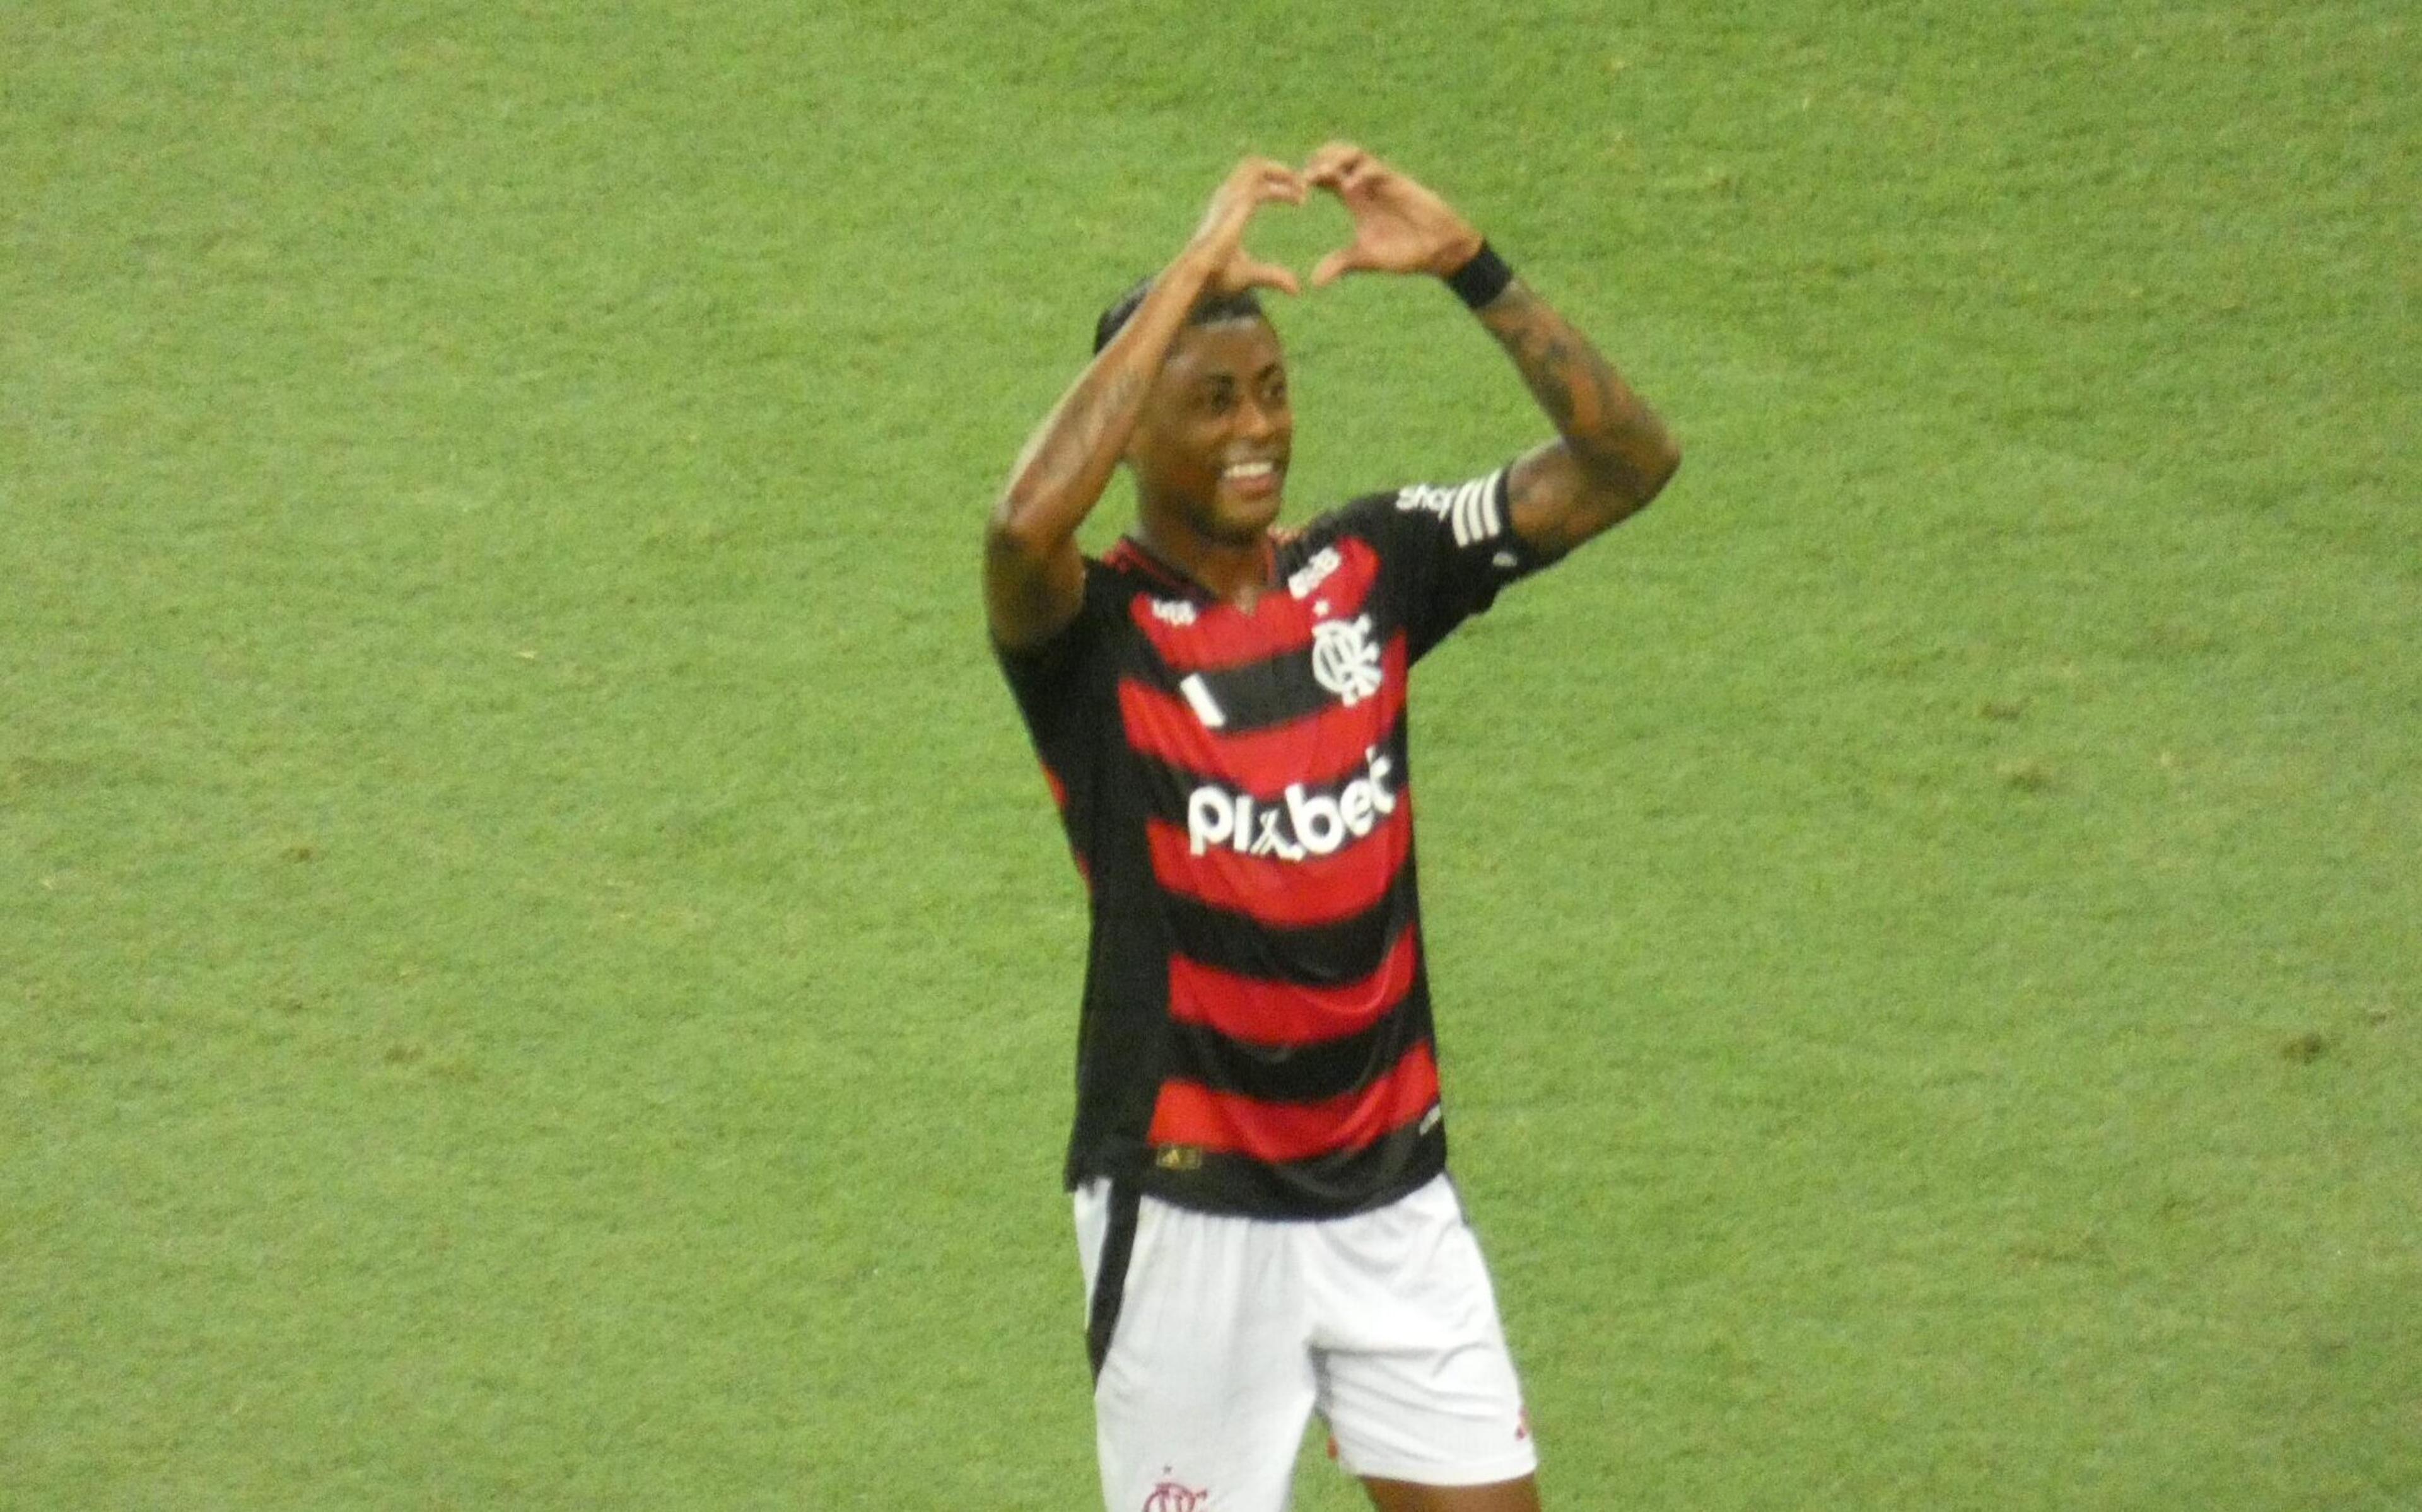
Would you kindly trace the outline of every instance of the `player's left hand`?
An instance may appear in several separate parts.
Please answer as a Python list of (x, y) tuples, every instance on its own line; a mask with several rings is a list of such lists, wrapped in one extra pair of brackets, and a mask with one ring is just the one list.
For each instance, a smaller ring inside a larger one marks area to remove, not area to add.
[(1331, 141), (1313, 153), (1303, 171), (1306, 183), (1335, 195), (1352, 218), (1355, 235), (1347, 246), (1326, 255), (1314, 269), (1312, 283), (1323, 288), (1348, 273), (1361, 271), (1444, 276), (1465, 265), (1483, 244), (1480, 234), (1432, 191), (1352, 143)]

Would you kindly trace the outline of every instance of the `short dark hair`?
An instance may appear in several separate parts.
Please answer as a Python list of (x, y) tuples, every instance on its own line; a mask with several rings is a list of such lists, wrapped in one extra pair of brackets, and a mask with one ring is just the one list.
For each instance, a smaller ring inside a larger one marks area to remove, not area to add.
[[(1267, 320), (1259, 298), (1249, 288), (1232, 293), (1211, 293), (1198, 300), (1187, 315), (1187, 325), (1201, 325), (1227, 320), (1252, 319)], [(1096, 354), (1103, 351), (1129, 320), (1152, 288), (1155, 279), (1149, 276), (1139, 281), (1102, 312), (1096, 322), (1093, 351)]]

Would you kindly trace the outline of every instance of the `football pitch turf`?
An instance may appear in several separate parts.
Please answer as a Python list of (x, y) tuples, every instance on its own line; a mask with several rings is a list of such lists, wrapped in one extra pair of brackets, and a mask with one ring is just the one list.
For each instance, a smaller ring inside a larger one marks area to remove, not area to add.
[[(2413, 1509), (2422, 1501), (2422, 23), (2409, 1), (1470, 6), (256, 4), (16, 2), (0, 14), (0, 1507), (1079, 1508), (1095, 1504), (1077, 1266), (1059, 1179), (1083, 943), (1083, 897), (981, 627), (978, 524), (1024, 438), (1079, 365), (1098, 305), (1175, 249), (1232, 160), (1357, 138), (1442, 189), (1670, 417), (1689, 460), (1649, 512), (1505, 600), (1423, 665), (1413, 709), (1426, 913), (1457, 1173), (1491, 1255), (1557, 1508)], [(1546, 434), (1507, 364), (1440, 289), (1375, 279), (1276, 305), (1298, 404), (1292, 519), (1370, 489), (1477, 474)], [(1324, 205), (1267, 217), (1253, 244), (1305, 269), (1345, 223)], [(1299, 1507), (1359, 1504), (1308, 1444)]]

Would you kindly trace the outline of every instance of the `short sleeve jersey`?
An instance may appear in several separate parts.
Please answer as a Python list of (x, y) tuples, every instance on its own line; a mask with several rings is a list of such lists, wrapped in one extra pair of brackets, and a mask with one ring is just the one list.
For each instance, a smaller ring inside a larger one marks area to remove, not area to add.
[(1354, 500), (1277, 546), (1273, 586), (1248, 610), (1216, 599), (1130, 540), (1086, 565), (1082, 610), (1063, 631), (1035, 649), (1000, 655), (1090, 893), (1091, 938), (1081, 1012), (1068, 1183), (1104, 1176), (1196, 1209), (1284, 1218), (1331, 1217), (1392, 1202), (1444, 1169), (1446, 1144), (1417, 889), (1406, 697), (1408, 668), (1541, 558), (1508, 529), (1506, 470), (1455, 487), (1416, 486)]

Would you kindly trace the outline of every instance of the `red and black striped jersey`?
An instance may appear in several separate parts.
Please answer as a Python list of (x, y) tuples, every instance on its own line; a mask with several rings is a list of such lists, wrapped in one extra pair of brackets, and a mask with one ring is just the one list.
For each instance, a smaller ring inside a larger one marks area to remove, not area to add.
[(1355, 500), (1277, 546), (1273, 586), (1248, 610), (1218, 600), (1130, 540), (1086, 565), (1083, 608), (1068, 628), (1042, 647), (1000, 657), (1091, 893), (1091, 941), (1081, 1015), (1068, 1182), (1107, 1176), (1189, 1208), (1278, 1217), (1329, 1217), (1390, 1202), (1444, 1168), (1445, 1141), (1417, 890), (1406, 701), (1408, 669), (1503, 585), (1542, 564), (1509, 528), (1503, 469), (1457, 487), (1417, 486)]

